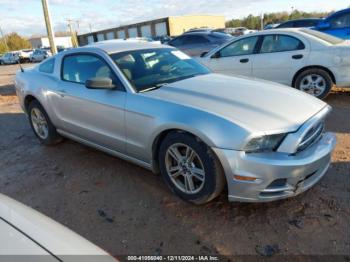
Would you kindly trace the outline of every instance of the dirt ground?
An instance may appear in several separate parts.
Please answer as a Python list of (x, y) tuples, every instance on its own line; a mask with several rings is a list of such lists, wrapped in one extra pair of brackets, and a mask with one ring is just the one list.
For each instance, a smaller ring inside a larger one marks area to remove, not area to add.
[(159, 176), (129, 163), (69, 140), (55, 147), (41, 146), (31, 130), (25, 114), (20, 109), (13, 87), (13, 79), (16, 66), (0, 66), (0, 192), (26, 204), (56, 220), (111, 253), (117, 255), (134, 254), (173, 254), (272, 255), (278, 254), (289, 255), (350, 255), (350, 186), (349, 182), (350, 168), (350, 92), (339, 91), (329, 96), (327, 102), (333, 106), (333, 110), (328, 119), (327, 129), (336, 133), (338, 141), (332, 160), (332, 165), (325, 177), (312, 189), (295, 198), (264, 204), (251, 204), (229, 203), (224, 194), (210, 203), (203, 206), (195, 206), (184, 202), (169, 192)]

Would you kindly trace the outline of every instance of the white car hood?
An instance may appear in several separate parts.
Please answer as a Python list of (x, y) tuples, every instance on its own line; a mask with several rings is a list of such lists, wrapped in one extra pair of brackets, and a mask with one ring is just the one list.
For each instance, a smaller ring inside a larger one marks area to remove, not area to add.
[[(6, 256), (27, 255), (31, 258), (29, 255), (45, 255), (46, 261), (57, 261), (55, 256), (59, 258), (63, 261), (77, 261), (76, 256), (81, 256), (83, 261), (117, 261), (107, 253), (87, 240), (58, 223), (36, 211), (12, 199), (0, 194), (0, 256)], [(33, 256), (29, 261), (34, 261), (38, 257)], [(87, 259), (91, 257), (92, 260)]]
[(263, 80), (254, 80), (246, 78), (226, 76), (218, 74), (207, 74), (172, 83), (164, 86), (157, 90), (152, 91), (148, 93), (152, 97), (187, 106), (193, 107), (217, 115), (243, 127), (251, 132), (268, 134), (282, 132), (289, 132), (297, 130), (303, 123), (314, 115), (327, 105), (322, 101), (309, 95), (290, 87)]

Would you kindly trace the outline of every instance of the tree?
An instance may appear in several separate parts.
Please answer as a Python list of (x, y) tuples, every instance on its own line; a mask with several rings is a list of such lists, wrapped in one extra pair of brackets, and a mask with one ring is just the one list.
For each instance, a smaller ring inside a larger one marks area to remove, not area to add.
[[(285, 11), (285, 12), (268, 13), (264, 14), (264, 23), (265, 25), (271, 23), (279, 23), (294, 19), (307, 18), (312, 18), (310, 17), (318, 18), (325, 17), (334, 12), (310, 12), (310, 13), (302, 11), (296, 10), (294, 10), (294, 11), (290, 13)], [(238, 27), (242, 26), (246, 27), (250, 29), (260, 29), (260, 16), (258, 16), (248, 15), (247, 17), (240, 19), (233, 19), (229, 21), (226, 22), (226, 27)]]
[(10, 33), (10, 34), (3, 36), (6, 38), (6, 42), (9, 49), (10, 50), (6, 50), (5, 40), (4, 38), (0, 38), (0, 53), (3, 53), (9, 51), (14, 51), (22, 49), (31, 48), (31, 46), (30, 42), (26, 39), (22, 37), (16, 33)]

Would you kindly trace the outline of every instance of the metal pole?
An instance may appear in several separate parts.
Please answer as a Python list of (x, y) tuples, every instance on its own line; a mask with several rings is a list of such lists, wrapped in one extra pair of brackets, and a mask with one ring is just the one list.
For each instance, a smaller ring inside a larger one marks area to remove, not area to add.
[(0, 27), (0, 33), (1, 35), (6, 48), (6, 51), (9, 51), (9, 47), (8, 46), (6, 37), (3, 33), (1, 26)]
[(72, 20), (68, 19), (67, 22), (68, 20), (68, 26), (70, 31), (72, 43), (73, 45), (73, 47), (78, 47), (78, 44), (76, 36), (76, 32), (74, 30), (73, 32), (72, 23), (71, 25)]
[(50, 45), (51, 51), (53, 55), (57, 53), (57, 50), (54, 39), (54, 32), (52, 27), (50, 13), (48, 8), (48, 4), (47, 0), (42, 0), (42, 3), (44, 15), (46, 26), (48, 36)]

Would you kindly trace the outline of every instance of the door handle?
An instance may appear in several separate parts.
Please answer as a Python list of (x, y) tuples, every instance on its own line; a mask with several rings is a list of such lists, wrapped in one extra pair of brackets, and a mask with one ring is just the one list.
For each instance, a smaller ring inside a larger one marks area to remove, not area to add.
[(243, 59), (240, 59), (240, 63), (245, 63), (249, 62), (249, 59), (247, 58)]
[(303, 55), (301, 54), (297, 54), (299, 55), (293, 55), (292, 58), (295, 59), (299, 59), (303, 58)]

